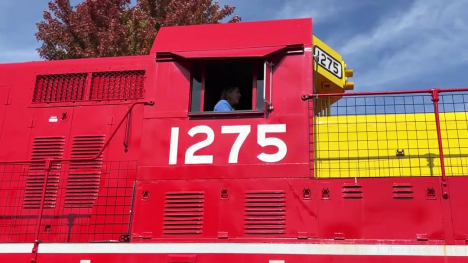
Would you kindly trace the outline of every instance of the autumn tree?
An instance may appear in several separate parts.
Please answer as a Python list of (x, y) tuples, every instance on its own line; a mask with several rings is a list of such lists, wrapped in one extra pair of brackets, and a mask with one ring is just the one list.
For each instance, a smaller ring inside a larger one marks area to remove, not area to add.
[[(137, 0), (136, 5), (132, 5), (130, 0), (86, 0), (82, 3), (75, 6), (70, 5), (70, 0), (52, 0), (48, 5), (49, 10), (45, 10), (43, 15), (44, 20), (37, 24), (38, 31), (36, 35), (37, 40), (42, 41), (42, 46), (37, 49), (41, 57), (48, 60), (52, 60), (82, 58), (148, 54), (157, 32), (163, 26), (198, 24), (209, 24), (220, 23), (223, 19), (228, 18), (233, 14), (235, 7), (227, 5), (220, 7), (218, 2), (212, 2), (212, 0)], [(240, 17), (235, 15), (228, 22), (240, 22)]]

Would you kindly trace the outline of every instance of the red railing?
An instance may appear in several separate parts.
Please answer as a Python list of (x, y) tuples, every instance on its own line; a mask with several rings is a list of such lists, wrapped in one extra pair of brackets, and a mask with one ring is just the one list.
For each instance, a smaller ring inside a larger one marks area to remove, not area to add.
[[(130, 228), (131, 209), (137, 166), (136, 162), (127, 161), (117, 162), (103, 162), (101, 156), (135, 106), (139, 104), (153, 106), (154, 101), (133, 103), (121, 120), (110, 137), (95, 155), (89, 152), (91, 157), (62, 159), (41, 158), (44, 154), (44, 147), (50, 147), (50, 138), (41, 138), (37, 145), (37, 157), (27, 160), (0, 161), (0, 209), (4, 211), (0, 216), (0, 242), (38, 242), (42, 241), (57, 242), (128, 241)], [(51, 153), (49, 148), (45, 153)]]
[(137, 163), (125, 161), (119, 162), (89, 162), (85, 165), (78, 166), (72, 162), (57, 162), (53, 165), (51, 160), (46, 160), (43, 170), (28, 164), (10, 164), (0, 165), (0, 208), (2, 212), (0, 216), (0, 243), (9, 242), (101, 242), (118, 241), (122, 239), (127, 239), (130, 233), (131, 208), (137, 169)]
[[(311, 125), (311, 149), (312, 155), (311, 169), (316, 177), (374, 177), (397, 176), (435, 176), (433, 168), (440, 168), (440, 177), (445, 183), (447, 175), (468, 175), (463, 166), (467, 164), (468, 149), (461, 144), (454, 146), (454, 140), (468, 140), (465, 127), (468, 122), (467, 110), (468, 102), (468, 87), (458, 89), (441, 89), (398, 91), (341, 93), (333, 94), (312, 94), (303, 96), (302, 100), (310, 100), (310, 111), (313, 115)], [(437, 154), (430, 153), (434, 144), (431, 136), (436, 136), (437, 144)], [(421, 164), (419, 168), (417, 163), (423, 158), (428, 159), (427, 169)], [(398, 147), (400, 143), (407, 147), (406, 151)], [(421, 155), (427, 147), (426, 156)], [(411, 138), (415, 133), (417, 138)], [(448, 155), (449, 167), (446, 161)], [(389, 145), (393, 143), (398, 145)]]

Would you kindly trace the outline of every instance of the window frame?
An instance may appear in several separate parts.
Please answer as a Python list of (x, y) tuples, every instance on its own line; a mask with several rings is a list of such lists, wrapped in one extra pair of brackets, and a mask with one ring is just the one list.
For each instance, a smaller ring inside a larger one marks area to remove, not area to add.
[[(271, 94), (271, 91), (266, 91), (267, 87), (267, 77), (270, 84), (270, 90), (272, 87), (271, 83), (272, 74), (266, 75), (266, 67), (267, 63), (271, 63), (264, 57), (239, 57), (237, 58), (201, 58), (192, 60), (190, 64), (190, 85), (189, 96), (188, 115), (190, 119), (223, 118), (221, 119), (236, 118), (262, 118), (267, 116), (268, 103), (266, 94)], [(238, 110), (227, 112), (204, 111), (204, 103), (206, 79), (206, 74), (207, 64), (212, 62), (220, 63), (227, 62), (247, 62), (252, 63), (253, 67), (252, 68), (252, 109), (248, 110)], [(198, 112), (192, 111), (192, 101), (194, 100), (193, 93), (193, 82), (195, 71), (194, 67), (201, 67), (201, 87), (199, 100), (200, 102), (200, 107)], [(258, 104), (257, 101), (257, 89), (258, 73), (257, 66), (263, 64), (263, 71), (264, 75), (263, 84), (263, 109), (257, 109)]]

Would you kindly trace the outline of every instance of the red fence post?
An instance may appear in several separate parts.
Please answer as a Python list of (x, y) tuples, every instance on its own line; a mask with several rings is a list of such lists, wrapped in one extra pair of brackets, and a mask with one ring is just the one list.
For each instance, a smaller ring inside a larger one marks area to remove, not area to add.
[(445, 241), (446, 244), (455, 244), (454, 231), (451, 203), (449, 199), (449, 194), (446, 175), (443, 149), (440, 120), (439, 103), (439, 93), (442, 91), (438, 89), (431, 89), (432, 99), (434, 105), (434, 109), (438, 142), (439, 152), (439, 156), (441, 164), (441, 170), (442, 188), (441, 186), (442, 194), (442, 219), (444, 223), (444, 227)]
[(315, 169), (315, 133), (314, 129), (315, 127), (314, 123), (315, 119), (315, 108), (314, 110), (315, 104), (315, 100), (310, 100), (309, 103), (308, 109), (307, 109), (309, 113), (309, 142), (309, 154), (310, 170), (310, 174), (312, 178), (316, 178)]
[(435, 117), (437, 134), (439, 152), (439, 156), (441, 164), (441, 168), (442, 182), (446, 182), (445, 164), (444, 161), (443, 147), (442, 140), (440, 123), (439, 108), (438, 101), (439, 103), (439, 94), (440, 90), (438, 89), (431, 89), (432, 99), (434, 106)]
[(47, 183), (49, 174), (51, 167), (51, 159), (47, 159), (45, 160), (44, 173), (45, 171), (44, 178), (44, 183), (42, 191), (42, 195), (41, 199), (40, 208), (38, 212), (38, 219), (36, 227), (35, 239), (34, 239), (36, 243), (38, 242), (39, 232), (40, 227), (42, 218), (45, 200), (47, 188)]
[(42, 219), (43, 211), (45, 200), (47, 188), (47, 184), (49, 173), (51, 169), (51, 158), (50, 160), (49, 158), (45, 160), (44, 171), (44, 182), (42, 192), (40, 207), (38, 213), (38, 217), (35, 231), (34, 246), (32, 252), (32, 256), (31, 263), (35, 263), (37, 261), (37, 257), (39, 242), (39, 237), (40, 227)]

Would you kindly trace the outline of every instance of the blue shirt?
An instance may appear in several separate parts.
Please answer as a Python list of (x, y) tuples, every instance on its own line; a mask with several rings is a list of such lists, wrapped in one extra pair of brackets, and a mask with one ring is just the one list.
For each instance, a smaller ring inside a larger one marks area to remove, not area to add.
[(225, 100), (221, 100), (215, 105), (214, 110), (215, 111), (231, 111), (233, 110), (230, 104)]

